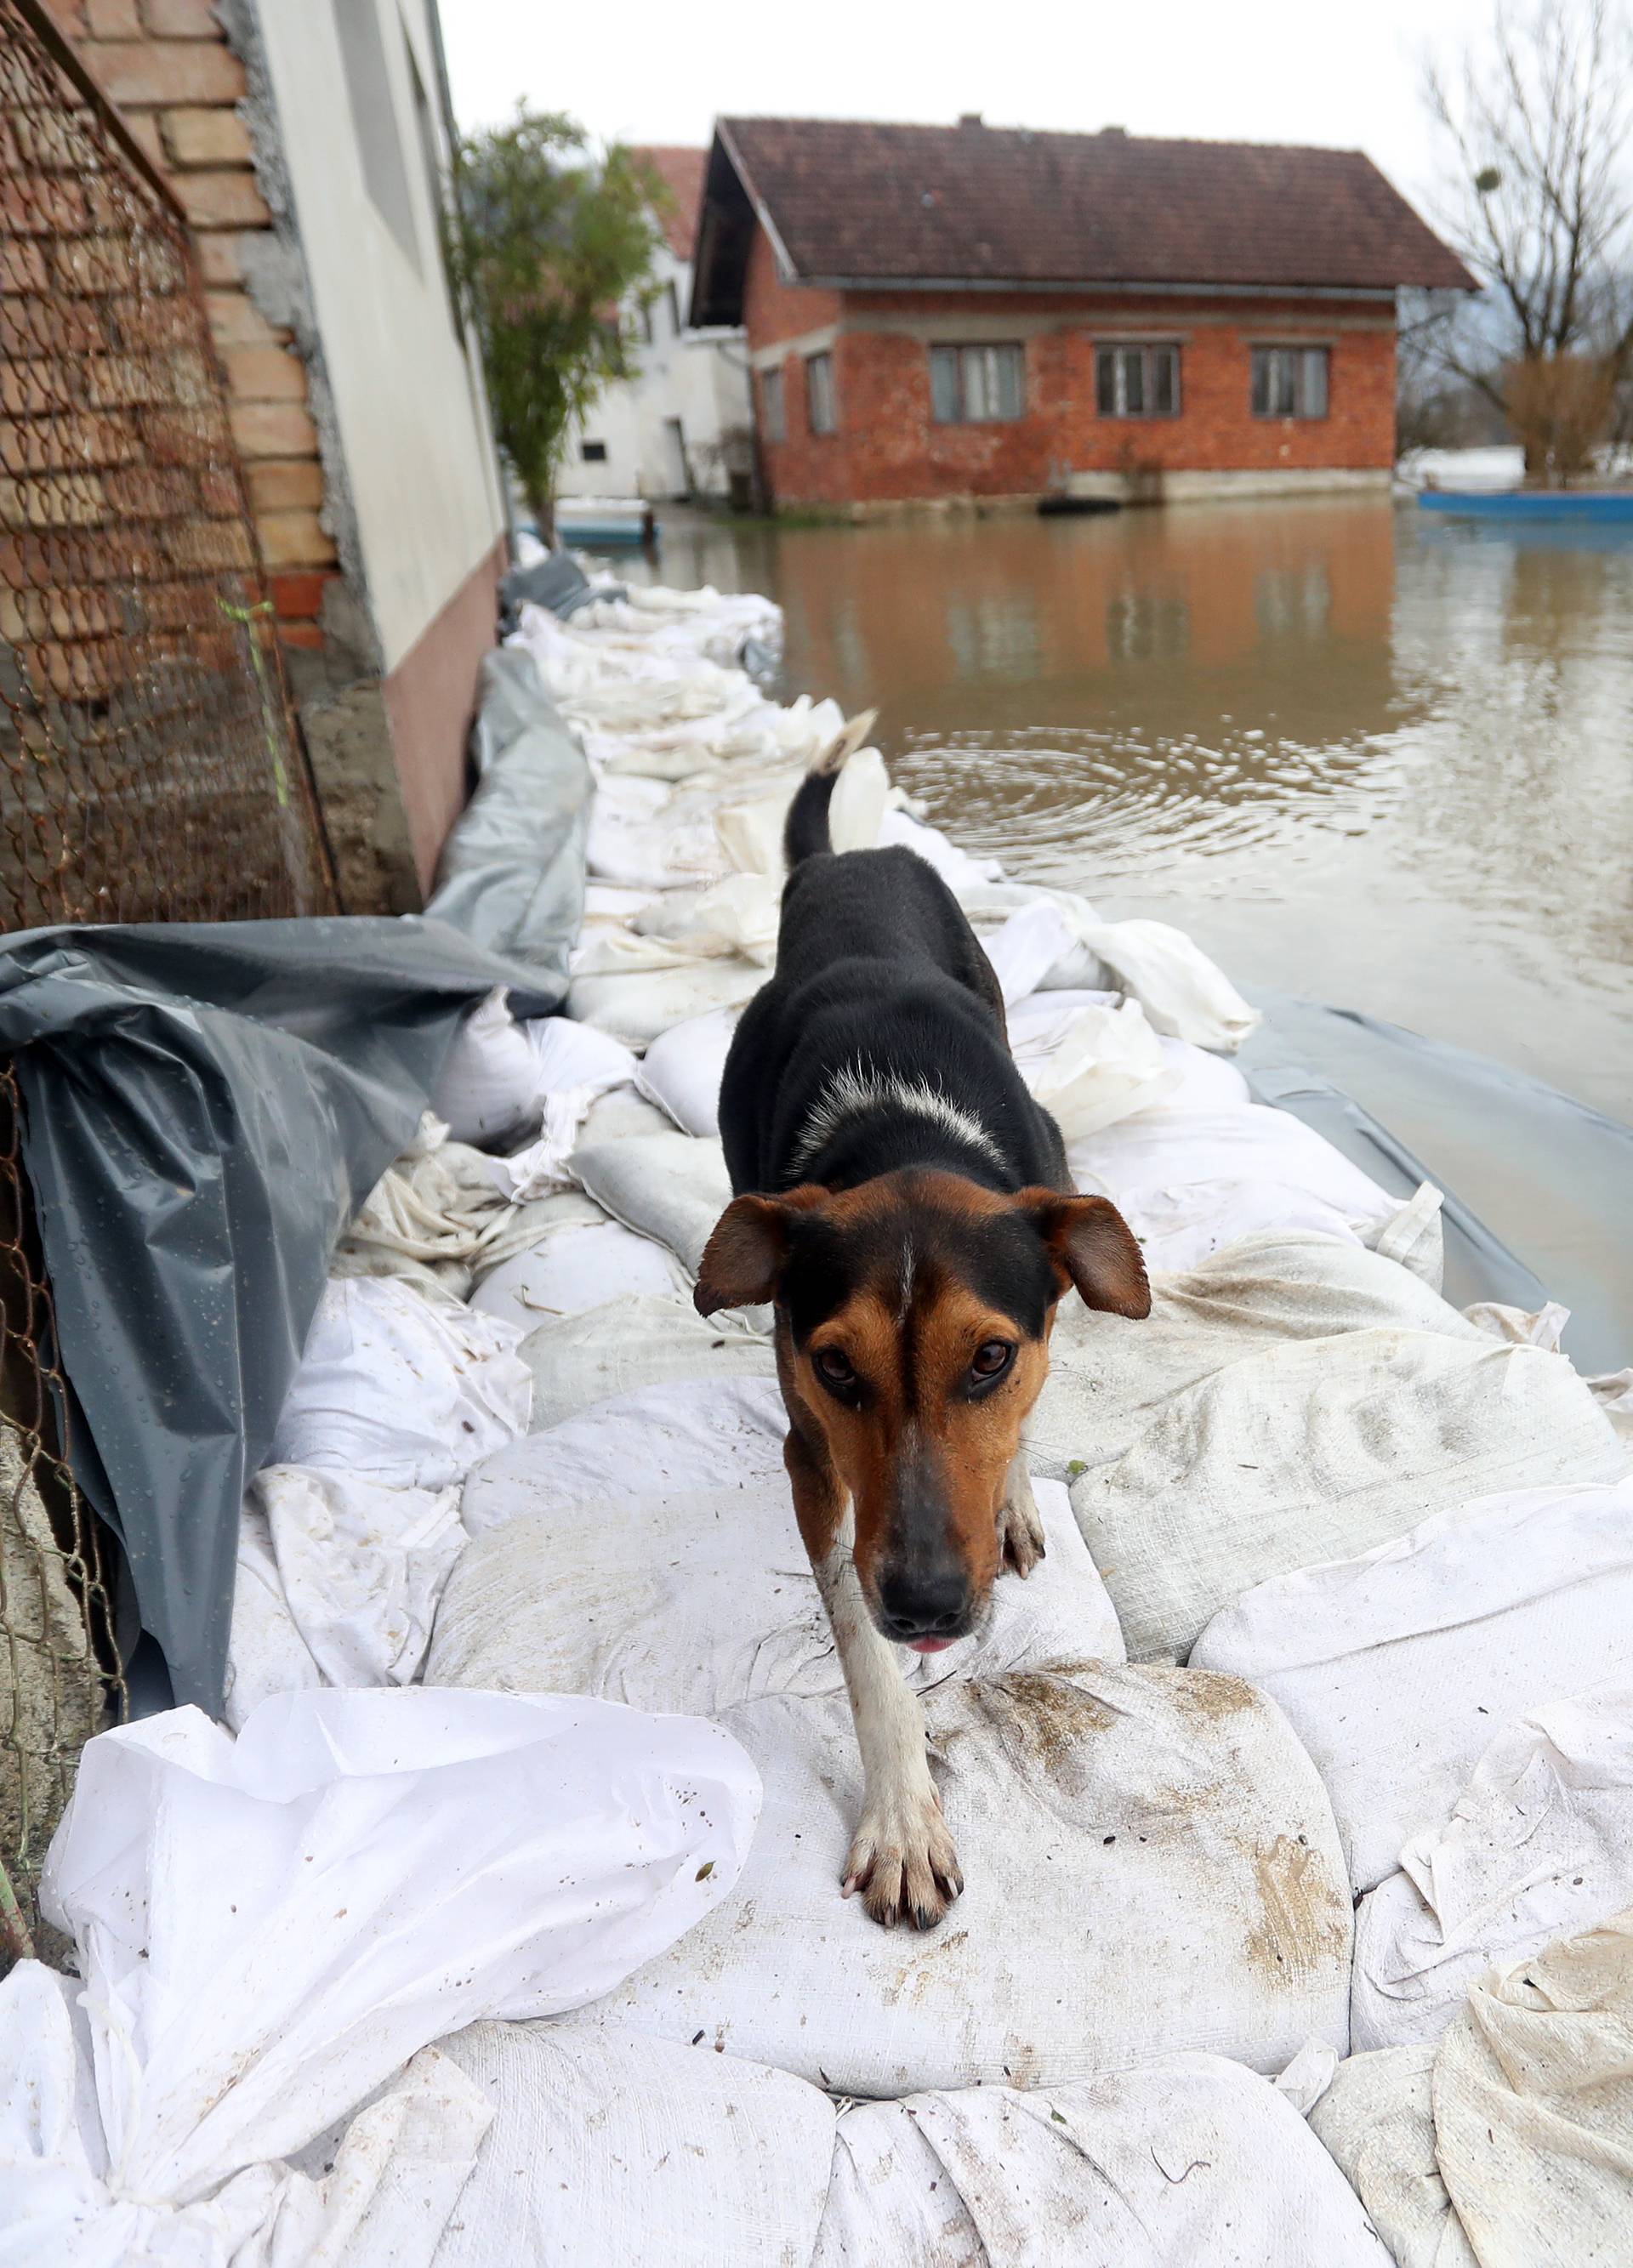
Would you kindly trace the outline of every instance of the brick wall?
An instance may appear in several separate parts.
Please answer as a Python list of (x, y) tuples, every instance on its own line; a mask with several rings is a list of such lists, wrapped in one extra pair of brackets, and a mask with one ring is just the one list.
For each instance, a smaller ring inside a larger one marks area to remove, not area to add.
[(47, 0), (54, 18), (176, 195), (192, 225), (214, 337), (226, 372), (234, 436), (241, 456), (283, 639), (289, 647), (320, 648), (324, 639), (317, 621), (326, 587), (339, 574), (335, 548), (321, 523), (324, 487), (316, 428), (307, 409), (307, 373), (288, 332), (265, 321), (245, 289), (244, 234), (271, 228), (271, 217), (255, 180), (249, 133), (238, 107), (246, 92), (244, 72), (207, 0)]
[[(750, 258), (744, 313), (751, 351), (834, 324), (839, 431), (827, 436), (809, 432), (802, 355), (782, 357), (787, 439), (764, 446), (772, 496), (784, 505), (1038, 496), (1060, 488), (1068, 475), (1146, 470), (1209, 472), (1387, 470), (1394, 458), (1395, 340), (1392, 320), (1347, 302), (1244, 302), (1223, 313), (1218, 300), (1185, 305), (1034, 295), (836, 294), (780, 284), (763, 234)], [(1026, 414), (1014, 422), (943, 426), (932, 421), (927, 330), (954, 339), (962, 320), (972, 338), (996, 340), (1007, 318), (1026, 353)], [(1171, 420), (1101, 417), (1096, 407), (1096, 346), (1133, 335), (1180, 342), (1182, 415)], [(1329, 348), (1330, 409), (1323, 420), (1267, 420), (1251, 414), (1251, 358), (1253, 344), (1304, 341)]]

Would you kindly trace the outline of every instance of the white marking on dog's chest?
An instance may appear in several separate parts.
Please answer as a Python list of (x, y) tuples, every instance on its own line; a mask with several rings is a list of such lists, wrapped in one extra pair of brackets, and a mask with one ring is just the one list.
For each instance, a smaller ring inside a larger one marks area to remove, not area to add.
[[(977, 1117), (928, 1083), (863, 1067), (860, 1062), (831, 1074), (790, 1152), (789, 1168), (797, 1174), (825, 1145), (846, 1119), (874, 1108), (890, 1108), (931, 1120), (950, 1135), (982, 1151), (996, 1163), (1003, 1163), (998, 1145)], [(905, 1255), (907, 1278), (911, 1285), (912, 1250)]]

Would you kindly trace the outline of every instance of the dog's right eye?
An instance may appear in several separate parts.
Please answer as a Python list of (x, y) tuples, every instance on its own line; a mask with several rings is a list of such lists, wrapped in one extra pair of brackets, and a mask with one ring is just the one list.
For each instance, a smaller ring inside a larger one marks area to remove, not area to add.
[(856, 1374), (852, 1366), (841, 1351), (835, 1348), (825, 1348), (814, 1356), (815, 1366), (824, 1381), (837, 1388), (846, 1389), (856, 1384)]

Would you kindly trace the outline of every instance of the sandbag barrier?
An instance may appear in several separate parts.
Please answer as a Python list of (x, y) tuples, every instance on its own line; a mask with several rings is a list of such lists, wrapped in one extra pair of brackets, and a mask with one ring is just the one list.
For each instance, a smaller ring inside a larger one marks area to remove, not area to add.
[(765, 601), (594, 586), (566, 624), (525, 604), (506, 656), (535, 671), (587, 755), (587, 886), (566, 1017), (517, 1021), (499, 994), (468, 1016), (421, 1130), (351, 1225), (242, 1527), (225, 1735), (185, 1711), (93, 1744), (100, 1806), (70, 1813), (47, 1889), (85, 1963), (90, 2025), (76, 2034), (63, 1985), (25, 1965), (7, 1990), (4, 2102), (33, 2105), (0, 2147), (45, 2257), (250, 2261), (289, 2247), (362, 2268), (592, 2260), (1180, 2264), (1519, 2263), (1628, 2257), (1633, 1923), (1633, 1522), (1625, 1379), (1585, 1383), (1557, 1350), (1561, 1314), (1445, 1302), (1436, 1192), (1400, 1204), (1296, 1119), (1254, 1103), (1230, 1057), (1253, 1013), (1181, 933), (1015, 883), (922, 823), (866, 751), (842, 776), (835, 840), (908, 842), (942, 868), (989, 945), (1024, 1075), (1062, 1121), (1079, 1185), (1112, 1196), (1142, 1238), (1156, 1290), (1149, 1322), (1065, 1310), (1028, 1446), (1049, 1552), (948, 1671), (916, 1660), (938, 1780), (970, 1883), (936, 1934), (880, 1932), (836, 1891), (860, 1785), (847, 1705), (787, 1497), (767, 1314), (696, 1315), (690, 1285), (727, 1189), (714, 1106), (732, 1025), (773, 958), (780, 815), (800, 770), (842, 721), (831, 703), (771, 703), (735, 659), (779, 630)]

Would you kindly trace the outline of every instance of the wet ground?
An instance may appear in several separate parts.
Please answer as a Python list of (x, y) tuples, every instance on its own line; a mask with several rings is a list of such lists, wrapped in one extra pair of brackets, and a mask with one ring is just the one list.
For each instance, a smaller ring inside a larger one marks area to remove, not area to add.
[(1112, 915), (1156, 914), (1189, 928), (1238, 980), (1371, 1012), (1484, 1053), (1622, 1118), (1633, 1118), (1633, 545), (1542, 542), (1438, 523), (1387, 500), (1200, 506), (1061, 522), (1016, 518), (783, 530), (665, 517), (661, 579), (770, 592), (787, 613), (787, 687), (881, 709), (880, 740), (897, 776), (966, 847), (996, 851), (1016, 875), (1071, 885)]

